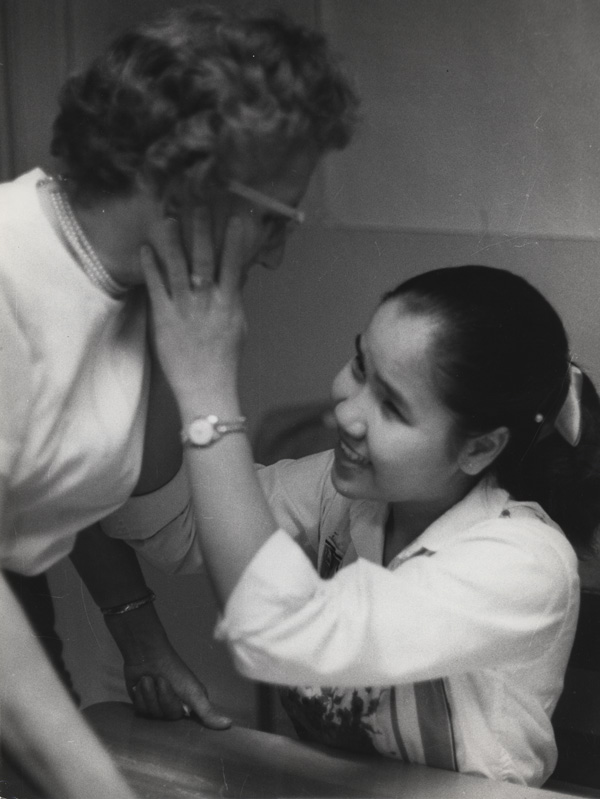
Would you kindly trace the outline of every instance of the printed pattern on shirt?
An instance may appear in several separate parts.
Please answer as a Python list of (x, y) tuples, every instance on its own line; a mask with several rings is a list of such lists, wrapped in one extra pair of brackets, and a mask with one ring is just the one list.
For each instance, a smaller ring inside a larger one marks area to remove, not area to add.
[[(457, 765), (451, 715), (444, 680), (437, 680), (380, 689), (367, 687), (348, 689), (329, 687), (292, 687), (279, 690), (282, 704), (290, 717), (300, 738), (355, 752), (370, 753), (376, 752), (408, 762), (416, 762), (450, 770), (457, 770)], [(347, 533), (336, 531), (326, 537), (321, 549), (319, 571), (321, 578), (332, 578), (338, 570), (357, 559), (353, 543)], [(394, 571), (411, 558), (435, 555), (433, 551), (423, 548), (409, 555), (398, 555), (387, 567)]]
[(321, 578), (326, 579), (333, 577), (335, 573), (339, 570), (343, 559), (344, 553), (339, 547), (336, 542), (335, 533), (334, 536), (329, 537), (325, 540), (321, 562), (319, 568), (319, 574)]
[(307, 688), (281, 688), (280, 693), (281, 703), (290, 716), (299, 737), (304, 740), (316, 741), (334, 747), (356, 752), (373, 754), (377, 751), (372, 740), (376, 732), (373, 722), (373, 718), (378, 706), (380, 692), (369, 688), (359, 689)]

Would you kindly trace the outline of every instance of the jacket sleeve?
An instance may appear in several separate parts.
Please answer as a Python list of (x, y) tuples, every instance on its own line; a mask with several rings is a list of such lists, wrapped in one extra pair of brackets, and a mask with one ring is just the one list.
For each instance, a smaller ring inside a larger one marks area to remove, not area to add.
[(526, 646), (529, 659), (552, 645), (557, 634), (568, 638), (578, 599), (577, 561), (569, 546), (555, 541), (560, 535), (540, 522), (513, 523), (498, 520), (475, 525), (456, 542), (430, 556), (411, 557), (394, 572), (360, 558), (328, 580), (320, 579), (303, 552), (280, 530), (257, 553), (230, 598), (216, 635), (228, 641), (240, 670), (246, 675), (281, 684), (328, 685), (387, 685), (426, 680), (519, 661)]
[(196, 528), (190, 489), (183, 465), (173, 479), (160, 489), (145, 495), (133, 496), (119, 509), (103, 519), (100, 524), (104, 533), (111, 537), (124, 540), (140, 555), (155, 567), (169, 574), (186, 574), (198, 572), (203, 564)]
[(331, 496), (334, 492), (329, 476), (333, 452), (327, 451), (295, 460), (283, 460), (266, 467), (258, 466), (258, 477), (270, 508), (279, 526), (289, 534), (300, 546), (316, 567), (319, 544), (320, 523)]

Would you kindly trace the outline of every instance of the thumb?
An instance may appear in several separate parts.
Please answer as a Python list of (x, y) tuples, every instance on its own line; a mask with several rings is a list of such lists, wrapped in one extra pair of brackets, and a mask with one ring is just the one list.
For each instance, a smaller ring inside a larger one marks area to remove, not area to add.
[(152, 304), (157, 304), (160, 300), (164, 301), (168, 294), (166, 287), (162, 278), (154, 251), (148, 244), (144, 244), (140, 249), (139, 256), (140, 262), (147, 290)]
[(187, 710), (196, 715), (200, 721), (205, 727), (216, 730), (221, 730), (229, 728), (232, 723), (231, 719), (217, 711), (210, 701), (205, 691), (199, 689), (185, 696), (180, 693), (180, 697), (184, 703)]

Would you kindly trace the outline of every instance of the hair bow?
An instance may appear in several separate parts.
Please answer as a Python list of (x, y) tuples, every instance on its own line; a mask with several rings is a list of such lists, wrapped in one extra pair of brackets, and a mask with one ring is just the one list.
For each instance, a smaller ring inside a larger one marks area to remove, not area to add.
[(581, 438), (582, 426), (582, 419), (581, 400), (583, 385), (583, 375), (581, 370), (575, 365), (572, 362), (569, 367), (569, 386), (567, 395), (563, 404), (554, 422), (554, 426), (558, 433), (572, 446), (577, 446)]

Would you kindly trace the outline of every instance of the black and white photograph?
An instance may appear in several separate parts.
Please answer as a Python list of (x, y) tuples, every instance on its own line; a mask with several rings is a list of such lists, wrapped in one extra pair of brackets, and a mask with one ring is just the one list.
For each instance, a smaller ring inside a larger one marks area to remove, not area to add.
[(600, 798), (600, 1), (588, 0), (0, 0), (0, 799), (549, 799)]

